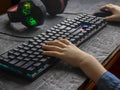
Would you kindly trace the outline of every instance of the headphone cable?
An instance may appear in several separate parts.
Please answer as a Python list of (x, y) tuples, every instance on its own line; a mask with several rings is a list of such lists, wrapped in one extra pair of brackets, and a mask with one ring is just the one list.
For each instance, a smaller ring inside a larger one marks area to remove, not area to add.
[(0, 32), (0, 34), (1, 34), (13, 37), (20, 38), (25, 38), (23, 39), (27, 38), (25, 39), (30, 39), (34, 37), (30, 37), (20, 36), (14, 35), (3, 32)]

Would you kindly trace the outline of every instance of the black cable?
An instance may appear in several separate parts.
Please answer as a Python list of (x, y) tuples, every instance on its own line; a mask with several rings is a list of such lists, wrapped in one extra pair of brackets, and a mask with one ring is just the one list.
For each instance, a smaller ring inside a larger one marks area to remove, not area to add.
[[(20, 36), (9, 34), (4, 32), (0, 32), (0, 34), (1, 34), (13, 37), (19, 38), (23, 38), (30, 39), (34, 37), (31, 37)], [(66, 12), (62, 13), (64, 14), (68, 14), (77, 15), (81, 13), (76, 13)]]
[(0, 32), (0, 34), (1, 34), (13, 37), (20, 38), (25, 38), (30, 39), (34, 37), (30, 37), (20, 36), (14, 35), (3, 32)]

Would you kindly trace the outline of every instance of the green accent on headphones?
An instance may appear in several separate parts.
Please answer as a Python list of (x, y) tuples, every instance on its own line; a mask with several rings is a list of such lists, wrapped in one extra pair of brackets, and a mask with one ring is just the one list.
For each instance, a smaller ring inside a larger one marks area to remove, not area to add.
[(33, 19), (35, 18), (31, 16), (27, 16), (30, 15), (31, 13), (31, 3), (30, 2), (26, 2), (23, 6), (22, 11), (23, 15), (25, 15), (26, 17), (26, 21), (30, 26), (34, 26), (38, 25), (38, 24), (37, 20)]
[(31, 9), (31, 5), (30, 2), (26, 2), (24, 5), (25, 9)]
[(38, 24), (37, 20), (36, 20), (32, 17), (27, 17), (27, 23), (32, 26), (33, 26)]
[(26, 9), (22, 9), (22, 13), (26, 16), (30, 14), (31, 12), (31, 11)]
[(22, 11), (22, 13), (26, 16), (32, 13), (31, 12), (30, 10), (31, 8), (31, 3), (30, 2), (26, 2), (23, 6)]

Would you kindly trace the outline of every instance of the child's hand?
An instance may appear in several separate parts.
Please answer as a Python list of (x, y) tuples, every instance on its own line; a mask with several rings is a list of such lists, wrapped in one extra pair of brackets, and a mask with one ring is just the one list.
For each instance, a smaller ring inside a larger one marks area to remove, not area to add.
[(50, 56), (52, 56), (57, 57), (70, 64), (73, 66), (81, 68), (85, 74), (89, 77), (94, 81), (97, 82), (103, 73), (106, 72), (105, 68), (92, 56), (84, 52), (78, 48), (69, 41), (65, 39), (59, 39), (61, 40), (50, 41), (45, 44), (47, 45), (43, 45), (43, 49), (45, 49), (48, 51), (43, 51), (43, 54)]
[(120, 6), (115, 5), (111, 4), (107, 4), (107, 5), (101, 7), (100, 10), (105, 10), (106, 9), (112, 12), (113, 14), (113, 15), (105, 17), (107, 19), (105, 20), (112, 21), (120, 21)]
[(70, 42), (68, 40), (64, 39), (59, 39), (61, 40), (56, 40), (47, 42), (46, 45), (43, 45), (43, 49), (47, 50), (48, 51), (43, 51), (43, 54), (50, 56), (58, 57), (59, 58), (68, 63), (72, 65), (72, 66), (79, 67), (81, 62), (84, 60), (88, 60), (86, 59), (89, 58), (90, 55), (82, 51)]

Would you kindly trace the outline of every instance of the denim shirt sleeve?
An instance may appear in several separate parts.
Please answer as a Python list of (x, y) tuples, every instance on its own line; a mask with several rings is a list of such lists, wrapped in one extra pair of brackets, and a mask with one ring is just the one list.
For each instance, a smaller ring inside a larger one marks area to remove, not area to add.
[(120, 79), (116, 77), (116, 76), (109, 72), (105, 72), (100, 78), (98, 81), (97, 86), (97, 90), (120, 90)]

